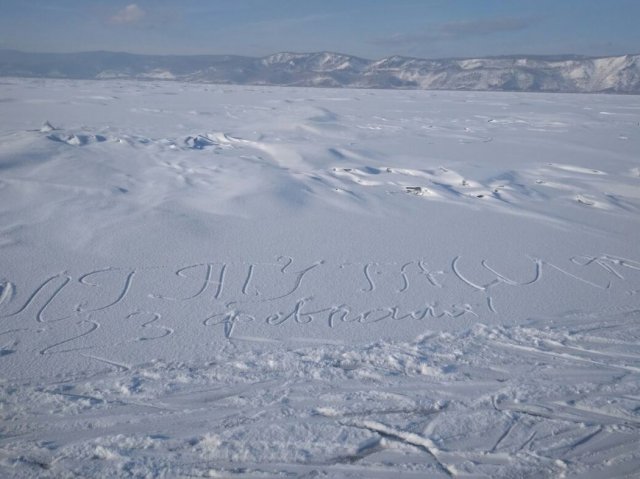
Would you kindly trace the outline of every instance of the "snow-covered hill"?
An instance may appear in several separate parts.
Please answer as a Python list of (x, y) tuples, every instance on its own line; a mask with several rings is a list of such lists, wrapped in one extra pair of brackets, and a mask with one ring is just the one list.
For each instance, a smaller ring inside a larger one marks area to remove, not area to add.
[(279, 53), (262, 58), (256, 58), (226, 55), (170, 56), (135, 55), (126, 53), (94, 52), (63, 54), (28, 53), (6, 50), (0, 52), (0, 76), (46, 77), (82, 79), (108, 79), (113, 78), (156, 79), (239, 84), (298, 86), (467, 90), (640, 93), (640, 55), (593, 58), (573, 56), (523, 56), (465, 59), (451, 59), (431, 60), (394, 56), (373, 61), (343, 54), (327, 52), (313, 53)]

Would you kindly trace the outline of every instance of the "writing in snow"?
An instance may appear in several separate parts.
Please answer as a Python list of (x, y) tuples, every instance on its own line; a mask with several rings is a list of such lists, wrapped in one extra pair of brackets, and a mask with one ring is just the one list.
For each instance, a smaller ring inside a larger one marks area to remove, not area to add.
[[(339, 323), (375, 323), (383, 321), (420, 320), (444, 318), (477, 317), (472, 305), (465, 301), (445, 302), (446, 290), (461, 287), (472, 293), (480, 293), (489, 312), (496, 313), (494, 296), (499, 287), (527, 287), (542, 281), (545, 274), (553, 273), (589, 288), (608, 291), (616, 281), (624, 281), (628, 272), (640, 272), (640, 262), (612, 255), (572, 256), (564, 265), (525, 255), (523, 264), (529, 265), (519, 278), (504, 273), (484, 259), (474, 260), (457, 256), (451, 259), (444, 268), (432, 268), (425, 259), (402, 262), (333, 262), (322, 260), (296, 265), (293, 257), (281, 256), (270, 262), (205, 262), (183, 266), (177, 269), (165, 267), (111, 267), (94, 270), (74, 276), (66, 272), (55, 274), (30, 287), (5, 280), (0, 283), (0, 318), (31, 316), (39, 323), (54, 323), (116, 308), (131, 307), (127, 317), (133, 317), (144, 311), (152, 315), (147, 304), (141, 309), (142, 300), (155, 302), (161, 310), (161, 303), (200, 301), (205, 312), (201, 320), (204, 325), (223, 325), (225, 337), (230, 337), (238, 323), (261, 322), (272, 327), (288, 323), (305, 324), (322, 321), (331, 329)], [(329, 286), (355, 298), (369, 295), (397, 299), (374, 307), (353, 307), (358, 301), (319, 302), (313, 291)], [(415, 291), (428, 292), (429, 300), (411, 308), (402, 300), (403, 296)], [(289, 306), (268, 307), (286, 301)]]
[[(356, 323), (360, 324), (375, 323), (387, 320), (397, 321), (410, 319), (419, 321), (431, 318), (457, 318), (467, 314), (478, 316), (468, 304), (454, 305), (449, 309), (445, 309), (434, 303), (412, 311), (402, 311), (399, 306), (393, 306), (373, 309), (362, 312), (355, 312), (351, 306), (344, 304), (318, 309), (308, 305), (314, 300), (310, 298), (304, 298), (297, 301), (290, 311), (270, 314), (263, 318), (263, 322), (268, 325), (276, 326), (291, 322), (298, 324), (308, 324), (318, 320), (324, 320), (331, 329), (338, 323)], [(235, 308), (235, 303), (227, 304), (227, 311), (214, 314), (204, 320), (204, 325), (223, 325), (225, 337), (230, 339), (236, 325), (243, 322), (255, 322), (259, 317)]]

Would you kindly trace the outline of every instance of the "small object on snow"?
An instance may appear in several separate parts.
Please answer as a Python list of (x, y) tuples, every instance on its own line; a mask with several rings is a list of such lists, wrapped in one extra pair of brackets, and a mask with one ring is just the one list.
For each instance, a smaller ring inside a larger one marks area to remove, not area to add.
[(193, 136), (189, 136), (184, 140), (184, 144), (189, 148), (194, 149), (201, 150), (209, 146), (215, 145), (214, 141), (208, 138), (201, 135), (197, 135)]
[(583, 204), (587, 206), (594, 206), (595, 204), (594, 202), (590, 201), (579, 195), (576, 198), (577, 202), (581, 204)]
[(427, 190), (419, 186), (406, 186), (405, 189), (406, 192), (417, 196), (423, 196), (424, 194)]
[(56, 128), (52, 126), (50, 122), (49, 121), (45, 121), (40, 130), (40, 132), (47, 133), (56, 130)]

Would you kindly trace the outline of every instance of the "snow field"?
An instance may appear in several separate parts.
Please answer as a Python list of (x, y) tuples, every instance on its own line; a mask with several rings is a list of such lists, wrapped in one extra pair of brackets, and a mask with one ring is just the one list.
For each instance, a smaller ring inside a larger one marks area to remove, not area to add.
[(639, 419), (640, 219), (640, 102), (635, 96), (298, 89), (150, 82), (4, 79), (0, 89), (0, 474), (4, 477), (524, 477), (634, 477), (640, 470)]

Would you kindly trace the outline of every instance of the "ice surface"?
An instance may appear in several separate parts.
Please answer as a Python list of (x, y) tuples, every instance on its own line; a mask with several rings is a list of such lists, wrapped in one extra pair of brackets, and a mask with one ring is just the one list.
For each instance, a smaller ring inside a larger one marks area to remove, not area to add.
[(161, 82), (32, 80), (12, 79), (3, 81), (0, 123), (0, 474), (4, 477), (185, 477), (394, 477), (401, 472), (408, 477), (631, 477), (640, 471), (640, 325), (640, 97), (495, 93), (296, 89), (216, 86)]

